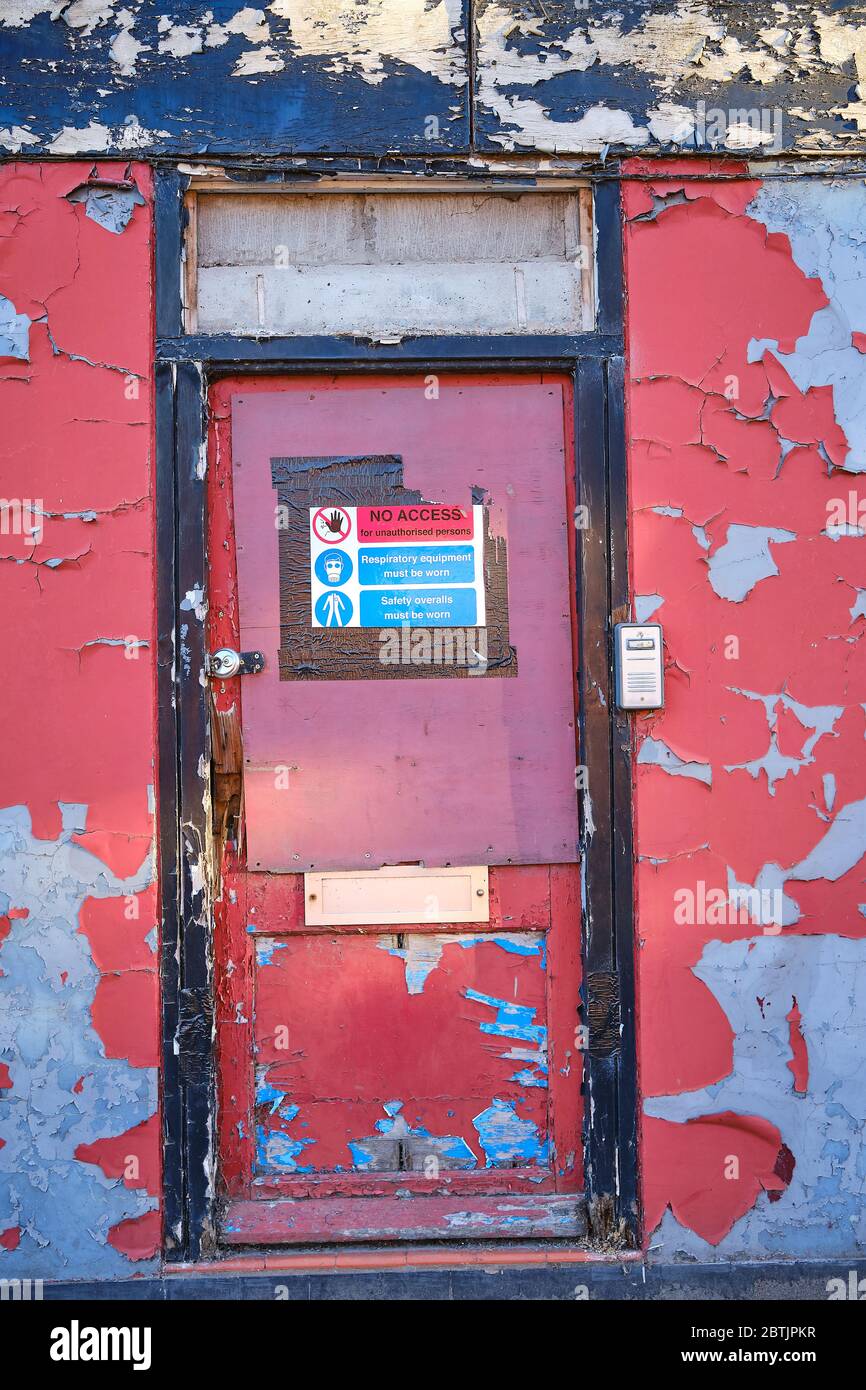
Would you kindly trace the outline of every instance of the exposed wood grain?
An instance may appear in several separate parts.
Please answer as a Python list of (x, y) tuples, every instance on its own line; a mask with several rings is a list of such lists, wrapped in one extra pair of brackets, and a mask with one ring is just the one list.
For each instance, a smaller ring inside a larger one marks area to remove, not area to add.
[(183, 201), (186, 215), (186, 228), (183, 247), (183, 314), (184, 332), (195, 333), (198, 329), (197, 295), (198, 291), (198, 250), (199, 244), (198, 221), (198, 195), (193, 191), (189, 191)]
[(577, 194), (558, 192), (467, 192), (458, 190), (448, 193), (343, 193), (240, 196), (209, 193), (198, 196), (197, 292), (199, 328), (211, 332), (315, 334), (349, 332), (375, 336), (424, 332), (566, 332), (580, 329), (587, 320), (585, 255), (592, 252), (581, 246)]
[(229, 1244), (271, 1243), (280, 1244), (382, 1240), (420, 1240), (448, 1238), (517, 1239), (551, 1237), (579, 1239), (586, 1235), (586, 1222), (582, 1200), (576, 1196), (510, 1194), (506, 1197), (403, 1197), (306, 1199), (277, 1201), (234, 1201), (229, 1204), (222, 1225), (222, 1238)]

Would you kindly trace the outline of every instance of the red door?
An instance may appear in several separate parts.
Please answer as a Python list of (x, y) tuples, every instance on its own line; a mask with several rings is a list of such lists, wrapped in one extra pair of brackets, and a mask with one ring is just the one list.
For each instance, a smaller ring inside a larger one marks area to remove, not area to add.
[(555, 374), (265, 377), (223, 380), (211, 390), (209, 493), (209, 647), (262, 652), (263, 671), (213, 683), (214, 817), (221, 864), (215, 950), (218, 981), (219, 1143), (223, 1238), (230, 1243), (581, 1235), (581, 1057), (577, 1046), (580, 928), (575, 752), (572, 397), (568, 380)]

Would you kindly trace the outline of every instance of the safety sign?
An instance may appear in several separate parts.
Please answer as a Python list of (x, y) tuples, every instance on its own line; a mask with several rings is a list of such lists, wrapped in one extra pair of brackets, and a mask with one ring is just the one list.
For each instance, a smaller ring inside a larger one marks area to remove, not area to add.
[(483, 550), (484, 530), (483, 506), (474, 505), (466, 507), (427, 503), (357, 507), (330, 505), (310, 509), (311, 621), (314, 628), (413, 626), (429, 627), (483, 627), (486, 623)]

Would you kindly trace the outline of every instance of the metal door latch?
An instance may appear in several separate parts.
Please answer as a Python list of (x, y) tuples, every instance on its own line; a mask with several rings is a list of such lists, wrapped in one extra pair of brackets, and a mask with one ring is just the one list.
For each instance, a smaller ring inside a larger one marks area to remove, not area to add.
[(223, 648), (210, 655), (208, 661), (208, 669), (211, 676), (218, 679), (228, 679), (238, 675), (252, 675), (261, 672), (265, 666), (265, 659), (263, 654), (257, 651), (247, 652), (238, 652), (229, 648)]

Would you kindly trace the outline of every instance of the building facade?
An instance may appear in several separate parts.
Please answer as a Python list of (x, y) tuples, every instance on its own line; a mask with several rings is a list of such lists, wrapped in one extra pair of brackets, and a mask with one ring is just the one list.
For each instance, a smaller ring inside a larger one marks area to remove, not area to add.
[[(117, 1280), (281, 1252), (291, 1269), (318, 1255), (434, 1248), (443, 1267), (557, 1249), (642, 1267), (788, 1261), (852, 1262), (864, 1256), (866, 716), (866, 377), (865, 5), (384, 0), (273, 0), (272, 5), (6, 0), (0, 9), (0, 342), (5, 730), (0, 806), (0, 1279)], [(613, 625), (631, 621), (664, 632), (664, 704), (630, 713), (617, 699)], [(426, 539), (440, 546), (413, 592), (417, 616), (394, 622), (406, 593), (362, 576), (376, 565), (409, 564)], [(351, 591), (325, 560), (342, 524), (358, 528)], [(216, 649), (241, 651), (243, 672), (221, 676)], [(460, 509), (467, 537), (423, 508)], [(469, 644), (436, 653), (441, 627)], [(408, 530), (375, 530), (402, 506)]]

